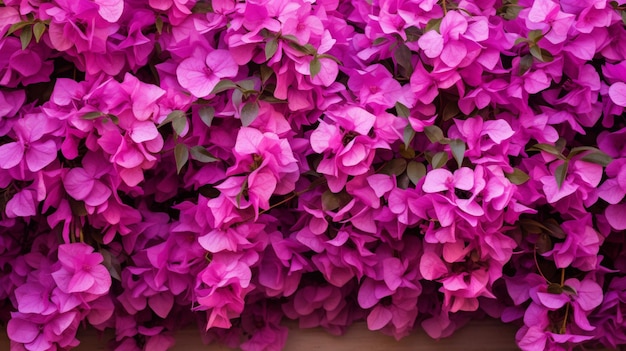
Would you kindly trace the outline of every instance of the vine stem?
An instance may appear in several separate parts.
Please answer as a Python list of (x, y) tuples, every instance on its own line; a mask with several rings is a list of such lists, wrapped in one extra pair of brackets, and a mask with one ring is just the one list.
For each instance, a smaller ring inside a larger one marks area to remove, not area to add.
[(535, 245), (533, 252), (533, 256), (535, 264), (539, 273), (544, 280), (549, 284), (551, 284), (551, 283), (545, 276), (541, 270), (538, 263), (537, 254), (537, 248)]

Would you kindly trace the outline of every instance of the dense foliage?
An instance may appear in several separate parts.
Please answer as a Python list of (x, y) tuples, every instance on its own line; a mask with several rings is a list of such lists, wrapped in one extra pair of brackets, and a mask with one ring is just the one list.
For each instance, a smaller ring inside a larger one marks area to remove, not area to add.
[(265, 0), (196, 2), (192, 0), (4, 0), (0, 2), (0, 315), (15, 350), (58, 350), (76, 347), (79, 328), (114, 329), (114, 350), (165, 350), (174, 344), (175, 329), (198, 323), (207, 339), (247, 350), (280, 350), (287, 337), (286, 319), (298, 320), (301, 328), (320, 327), (339, 335), (354, 321), (365, 320), (369, 328), (400, 338), (419, 327), (435, 339), (448, 336), (468, 321), (488, 316), (519, 325), (516, 341), (523, 350), (569, 350), (578, 345), (614, 347), (626, 344), (626, 118), (626, 5), (604, 0)]

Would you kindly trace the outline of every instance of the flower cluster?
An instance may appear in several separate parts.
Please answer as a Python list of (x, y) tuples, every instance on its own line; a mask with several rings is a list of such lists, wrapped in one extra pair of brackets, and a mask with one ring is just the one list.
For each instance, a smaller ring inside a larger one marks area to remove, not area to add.
[(320, 327), (339, 335), (354, 321), (366, 320), (368, 327), (400, 339), (419, 327), (435, 338), (447, 337), (469, 320), (488, 316), (519, 325), (516, 342), (523, 351), (626, 346), (626, 237), (626, 42), (626, 6), (617, 1), (588, 0), (381, 0), (377, 1), (289, 0), (122, 0), (32, 1), (2, 0), (0, 8), (0, 324), (5, 324), (13, 350), (58, 350), (78, 346), (77, 331), (84, 327), (115, 330), (110, 346), (117, 351), (169, 349), (177, 329), (198, 323), (205, 339), (248, 350), (281, 350), (287, 337), (286, 319), (297, 320), (301, 328)]

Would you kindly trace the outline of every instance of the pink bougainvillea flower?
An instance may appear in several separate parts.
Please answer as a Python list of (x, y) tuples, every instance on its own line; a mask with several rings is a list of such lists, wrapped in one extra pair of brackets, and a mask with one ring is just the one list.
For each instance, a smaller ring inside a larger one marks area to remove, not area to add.
[(197, 54), (182, 61), (176, 70), (178, 81), (182, 87), (188, 90), (196, 97), (204, 97), (210, 94), (213, 89), (222, 78), (231, 78), (237, 75), (239, 67), (232, 57), (230, 51), (220, 49), (211, 51), (206, 55), (203, 50), (198, 50)]
[(103, 257), (100, 253), (94, 253), (93, 248), (82, 243), (72, 243), (59, 245), (58, 252), (59, 262), (61, 262), (61, 267), (56, 271), (51, 274), (58, 285), (59, 289), (67, 293), (72, 293), (85, 292), (90, 294), (101, 295), (107, 293), (111, 285), (111, 277), (107, 269), (102, 265)]
[(7, 169), (13, 168), (19, 164), (24, 160), (27, 169), (33, 172), (39, 171), (53, 161), (57, 156), (58, 149), (55, 140), (49, 138), (48, 135), (57, 129), (58, 125), (41, 113), (35, 113), (26, 115), (15, 123), (14, 129), (17, 141), (6, 143), (0, 146), (0, 154), (3, 155), (0, 159), (0, 168)]
[(111, 171), (111, 167), (101, 167), (106, 163), (105, 159), (98, 155), (90, 153), (83, 158), (83, 167), (72, 168), (68, 171), (63, 180), (64, 186), (67, 193), (75, 199), (83, 201), (89, 206), (97, 206), (101, 205), (108, 200), (112, 193), (110, 188), (99, 179)]

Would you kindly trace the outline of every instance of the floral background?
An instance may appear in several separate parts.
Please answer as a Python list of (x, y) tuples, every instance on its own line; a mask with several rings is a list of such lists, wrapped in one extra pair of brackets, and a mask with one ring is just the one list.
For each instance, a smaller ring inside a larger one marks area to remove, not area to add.
[(354, 321), (366, 320), (368, 328), (401, 338), (418, 327), (434, 338), (446, 337), (471, 320), (489, 316), (520, 327), (515, 340), (523, 351), (626, 346), (626, 118), (626, 5), (616, 0), (248, 0), (52, 0), (2, 0), (0, 4), (0, 316), (15, 350), (63, 350), (80, 344), (75, 334), (80, 328), (113, 329), (116, 337), (108, 345), (114, 350), (166, 350), (175, 343), (175, 329), (197, 324), (205, 339), (248, 350), (281, 350), (288, 334), (282, 320), (297, 320), (301, 328), (321, 327), (341, 335)]

